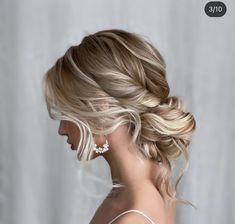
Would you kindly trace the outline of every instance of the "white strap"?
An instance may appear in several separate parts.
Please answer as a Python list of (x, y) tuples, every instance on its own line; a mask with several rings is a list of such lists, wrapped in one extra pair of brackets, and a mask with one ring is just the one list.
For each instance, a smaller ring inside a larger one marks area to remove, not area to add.
[(148, 219), (148, 222), (149, 220), (151, 224), (155, 224), (149, 217), (142, 212), (138, 210), (129, 210), (127, 211), (126, 211), (120, 214), (108, 223), (109, 224), (113, 223), (113, 222), (119, 218), (121, 216), (129, 212), (136, 212), (143, 215), (144, 216)]

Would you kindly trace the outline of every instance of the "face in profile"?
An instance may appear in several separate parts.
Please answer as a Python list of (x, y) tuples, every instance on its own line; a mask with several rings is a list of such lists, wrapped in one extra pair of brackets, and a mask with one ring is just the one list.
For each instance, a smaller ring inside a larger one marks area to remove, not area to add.
[(67, 143), (71, 145), (71, 149), (74, 150), (76, 150), (77, 149), (80, 138), (80, 131), (78, 127), (73, 122), (66, 120), (61, 120), (60, 123), (58, 131), (58, 134), (62, 136), (68, 136)]

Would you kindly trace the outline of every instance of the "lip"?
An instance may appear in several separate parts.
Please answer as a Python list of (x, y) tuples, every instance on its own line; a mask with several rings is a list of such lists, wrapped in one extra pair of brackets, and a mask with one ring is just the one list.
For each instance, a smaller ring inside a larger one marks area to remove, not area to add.
[(70, 148), (73, 150), (75, 150), (74, 147), (74, 145), (72, 143)]

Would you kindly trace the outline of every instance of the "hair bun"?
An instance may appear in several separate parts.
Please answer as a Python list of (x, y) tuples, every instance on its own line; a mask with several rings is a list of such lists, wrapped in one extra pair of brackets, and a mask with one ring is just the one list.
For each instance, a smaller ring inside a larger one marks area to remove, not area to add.
[(164, 102), (164, 104), (166, 104), (170, 107), (175, 109), (179, 109), (183, 111), (185, 111), (185, 106), (181, 98), (174, 96), (169, 96), (169, 98), (168, 96)]
[(150, 111), (142, 114), (141, 117), (142, 126), (141, 131), (141, 135), (144, 139), (148, 141), (155, 142), (161, 152), (166, 153), (166, 156), (172, 157), (173, 154), (175, 157), (180, 155), (182, 151), (182, 146), (186, 147), (189, 143), (193, 131), (194, 131), (196, 124), (193, 115), (189, 112), (184, 112), (184, 105), (182, 101), (179, 97), (171, 96)]

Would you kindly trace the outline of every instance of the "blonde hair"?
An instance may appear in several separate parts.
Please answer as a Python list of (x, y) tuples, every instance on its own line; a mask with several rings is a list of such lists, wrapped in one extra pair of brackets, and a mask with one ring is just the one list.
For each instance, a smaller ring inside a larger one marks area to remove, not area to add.
[[(43, 79), (43, 90), (49, 114), (52, 119), (58, 119), (69, 120), (77, 124), (80, 130), (80, 140), (77, 152), (77, 158), (82, 161), (91, 159), (94, 142), (93, 134), (104, 135), (111, 133), (121, 125), (128, 125), (128, 130), (141, 155), (153, 161), (161, 163), (160, 174), (156, 181), (156, 187), (164, 198), (164, 191), (171, 198), (184, 203), (185, 201), (177, 199), (176, 195), (179, 182), (188, 167), (189, 160), (188, 147), (192, 133), (195, 129), (196, 123), (192, 114), (185, 111), (182, 100), (177, 96), (169, 96), (169, 87), (166, 78), (166, 64), (158, 50), (148, 41), (137, 34), (118, 29), (109, 29), (100, 31), (84, 37), (79, 45), (70, 47), (63, 56), (56, 61), (55, 65), (48, 70)], [(171, 161), (176, 159), (182, 154), (185, 158), (185, 166), (178, 178), (173, 188), (172, 182), (172, 168)]]

